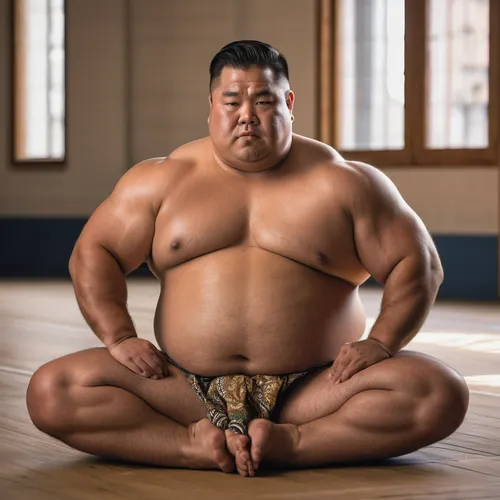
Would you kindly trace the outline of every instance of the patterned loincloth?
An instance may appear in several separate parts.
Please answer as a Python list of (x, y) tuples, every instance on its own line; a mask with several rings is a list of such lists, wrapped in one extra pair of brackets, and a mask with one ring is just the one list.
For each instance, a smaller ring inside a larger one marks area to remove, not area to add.
[(206, 376), (196, 375), (187, 371), (165, 354), (168, 361), (181, 370), (197, 395), (207, 409), (207, 418), (215, 425), (223, 430), (228, 429), (239, 434), (248, 434), (248, 424), (255, 418), (271, 419), (271, 415), (276, 405), (285, 393), (293, 384), (307, 375), (320, 370), (331, 364), (313, 368), (309, 370), (283, 375), (242, 375)]

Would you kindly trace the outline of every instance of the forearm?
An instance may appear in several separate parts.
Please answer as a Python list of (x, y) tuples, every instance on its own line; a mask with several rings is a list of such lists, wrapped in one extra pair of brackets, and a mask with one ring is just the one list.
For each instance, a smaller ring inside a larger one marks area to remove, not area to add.
[(380, 314), (371, 330), (369, 337), (379, 341), (393, 355), (410, 342), (418, 332), (423, 324), (434, 302), (440, 285), (442, 281), (442, 270), (438, 260), (433, 260), (429, 265), (409, 258), (403, 260), (393, 269), (385, 284)]
[(117, 261), (107, 250), (100, 246), (94, 245), (90, 247), (76, 247), (70, 261), (70, 272), (73, 283), (78, 304), (85, 319), (94, 333), (107, 347), (127, 338), (137, 336), (132, 320), (127, 309), (127, 288), (124, 274)]

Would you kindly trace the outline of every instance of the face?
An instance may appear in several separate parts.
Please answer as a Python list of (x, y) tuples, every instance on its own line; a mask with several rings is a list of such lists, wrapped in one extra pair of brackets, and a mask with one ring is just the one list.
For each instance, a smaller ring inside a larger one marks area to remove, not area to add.
[(272, 69), (255, 67), (244, 69), (225, 67), (218, 79), (214, 81), (210, 99), (209, 130), (216, 156), (225, 164), (236, 169), (253, 172), (269, 169), (281, 161), (290, 149), (292, 136), (292, 122), (291, 113), (293, 108), (294, 96), (290, 90), (286, 78), (276, 78)]

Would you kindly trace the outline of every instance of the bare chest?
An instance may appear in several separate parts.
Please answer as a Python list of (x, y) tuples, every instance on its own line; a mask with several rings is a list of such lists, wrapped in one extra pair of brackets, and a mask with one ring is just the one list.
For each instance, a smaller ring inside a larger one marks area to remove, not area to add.
[(302, 183), (273, 183), (268, 186), (260, 186), (249, 189), (236, 185), (226, 185), (215, 182), (193, 183), (185, 186), (165, 201), (157, 217), (151, 260), (155, 269), (160, 275), (186, 262), (227, 248), (239, 246), (255, 246), (333, 276), (341, 278), (354, 284), (364, 281), (367, 275), (357, 257), (353, 237), (352, 223), (340, 204), (328, 193)]

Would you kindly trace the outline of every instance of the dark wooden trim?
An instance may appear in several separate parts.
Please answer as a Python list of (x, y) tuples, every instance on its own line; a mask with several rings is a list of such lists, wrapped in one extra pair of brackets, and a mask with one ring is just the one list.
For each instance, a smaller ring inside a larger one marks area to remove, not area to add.
[(11, 167), (17, 169), (32, 169), (37, 171), (46, 170), (62, 169), (66, 167), (68, 162), (68, 56), (68, 45), (67, 41), (68, 31), (67, 12), (68, 2), (63, 0), (64, 18), (64, 89), (65, 94), (64, 99), (65, 112), (64, 119), (64, 156), (60, 159), (46, 158), (24, 159), (18, 159), (16, 143), (18, 139), (17, 133), (19, 125), (17, 122), (18, 118), (16, 115), (16, 90), (18, 83), (18, 73), (16, 51), (16, 42), (17, 30), (19, 29), (16, 16), (16, 4), (17, 0), (10, 0), (10, 31), (9, 35), (10, 69), (10, 87), (9, 91), (10, 97), (10, 108), (9, 112), (11, 125), (8, 140), (10, 147), (10, 159)]
[(465, 166), (469, 167), (482, 166), (489, 166), (496, 167), (498, 163), (498, 94), (499, 90), (498, 77), (500, 35), (498, 34), (499, 24), (498, 17), (500, 9), (499, 1), (490, 0), (490, 47), (489, 102), (488, 120), (489, 132), (489, 148), (431, 149), (426, 146), (427, 128), (427, 99), (429, 88), (429, 65), (426, 57), (427, 51), (427, 38), (428, 22), (427, 1), (413, 0), (407, 0), (407, 4), (411, 6), (411, 23), (407, 23), (412, 35), (411, 39), (414, 46), (412, 76), (418, 84), (414, 86), (412, 91), (418, 111), (415, 115), (416, 128), (413, 134), (412, 163), (419, 166)]
[(332, 130), (333, 124), (333, 85), (332, 81), (333, 73), (333, 41), (334, 29), (333, 14), (334, 0), (319, 0), (320, 7), (319, 8), (320, 15), (319, 24), (319, 61), (320, 65), (319, 72), (320, 77), (319, 82), (319, 105), (318, 109), (319, 121), (319, 137), (321, 141), (331, 145), (333, 136)]
[(126, 143), (126, 168), (127, 170), (133, 166), (134, 158), (133, 113), (132, 85), (133, 77), (132, 36), (132, 9), (131, 0), (125, 0), (124, 28), (125, 46), (125, 102), (124, 102), (126, 121), (125, 125)]
[[(490, 85), (490, 107), (489, 111), (490, 127), (490, 146), (496, 147), (497, 166), (500, 172), (500, 154), (499, 150), (500, 136), (500, 98), (498, 94), (500, 93), (500, 2), (494, 0), (490, 1), (490, 35), (492, 42), (490, 49)], [(499, 298), (500, 296), (500, 244), (498, 250), (498, 258), (497, 263), (498, 267), (497, 292)], [(500, 233), (500, 212), (499, 214), (499, 235)], [(499, 211), (500, 209), (500, 194), (498, 195), (499, 203)], [(491, 64), (492, 60), (495, 64)], [(500, 191), (500, 183), (499, 185), (499, 193)]]
[(497, 0), (490, 0), (490, 49), (489, 98), (489, 149), (492, 150), (492, 156), (496, 159), (497, 163), (500, 161), (499, 154), (500, 132), (500, 38), (500, 2)]
[(409, 151), (409, 164), (416, 164), (415, 151), (419, 144), (423, 144), (425, 133), (425, 102), (427, 79), (427, 71), (425, 58), (426, 10), (427, 0), (405, 0), (405, 145)]
[(405, 150), (339, 150), (339, 153), (347, 160), (354, 161), (358, 161), (375, 165), (376, 166), (386, 166), (391, 167), (409, 165), (409, 151)]
[[(426, 135), (426, 121), (428, 78), (428, 63), (426, 55), (428, 16), (426, 0), (405, 0), (405, 149), (398, 150), (340, 151), (344, 158), (372, 163), (382, 167), (463, 167), (499, 167), (500, 117), (500, 1), (490, 0), (490, 64), (489, 115), (489, 147), (485, 149), (429, 149), (425, 147)], [(340, 118), (338, 102), (341, 98), (339, 71), (339, 59), (338, 28), (339, 0), (319, 0), (318, 41), (319, 86), (318, 121), (320, 140), (334, 146), (338, 144), (337, 137)]]

